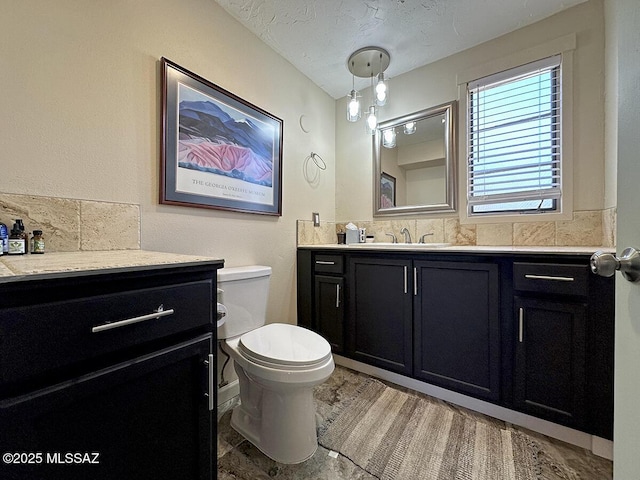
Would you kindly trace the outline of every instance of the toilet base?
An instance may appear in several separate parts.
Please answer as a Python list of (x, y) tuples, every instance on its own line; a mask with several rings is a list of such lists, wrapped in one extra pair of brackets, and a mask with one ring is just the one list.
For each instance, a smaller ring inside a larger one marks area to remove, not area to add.
[(258, 384), (255, 380), (249, 381), (242, 369), (236, 368), (240, 382), (240, 404), (232, 410), (231, 426), (266, 455), (275, 461), (286, 464), (294, 464), (304, 462), (314, 454), (317, 448), (316, 414), (313, 399), (313, 386), (289, 386), (272, 389)]
[[(235, 408), (232, 416), (231, 426), (241, 435), (265, 455), (278, 463), (287, 464), (296, 464), (303, 463), (314, 455), (317, 449), (317, 441), (315, 442), (311, 451), (306, 453), (306, 457), (301, 453), (294, 458), (291, 458), (294, 456), (287, 456), (287, 458), (278, 457), (278, 452), (273, 450), (281, 450), (272, 448), (268, 445), (263, 445), (254, 435), (255, 431), (243, 428), (242, 422), (234, 422), (232, 418), (236, 415)], [(296, 446), (298, 449), (299, 445)]]

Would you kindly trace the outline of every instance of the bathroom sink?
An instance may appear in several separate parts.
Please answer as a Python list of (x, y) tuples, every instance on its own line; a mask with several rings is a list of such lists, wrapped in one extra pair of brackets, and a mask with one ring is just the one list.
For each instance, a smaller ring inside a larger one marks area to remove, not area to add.
[(380, 242), (375, 242), (373, 243), (359, 243), (349, 244), (349, 247), (362, 248), (382, 248), (405, 249), (420, 249), (441, 248), (448, 247), (452, 245), (451, 243), (436, 243), (438, 242), (430, 243), (402, 243)]

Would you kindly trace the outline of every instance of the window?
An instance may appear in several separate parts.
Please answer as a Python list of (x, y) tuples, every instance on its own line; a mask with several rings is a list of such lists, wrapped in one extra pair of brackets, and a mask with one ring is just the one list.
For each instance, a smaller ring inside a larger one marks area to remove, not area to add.
[(549, 212), (558, 210), (561, 196), (561, 56), (559, 55), (479, 79), (468, 83), (467, 147), (468, 159), (468, 203), (469, 215)]

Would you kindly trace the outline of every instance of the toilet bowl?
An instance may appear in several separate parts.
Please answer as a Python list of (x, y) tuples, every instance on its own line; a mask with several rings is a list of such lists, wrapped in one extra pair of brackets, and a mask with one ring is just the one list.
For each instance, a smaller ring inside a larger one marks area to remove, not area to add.
[(335, 368), (330, 346), (326, 340), (314, 332), (294, 325), (279, 323), (265, 324), (266, 304), (270, 267), (255, 267), (224, 268), (218, 273), (219, 299), (226, 307), (228, 311), (224, 325), (218, 328), (218, 339), (223, 339), (222, 348), (233, 360), (240, 386), (240, 404), (232, 411), (231, 426), (264, 453), (275, 461), (289, 464), (303, 462), (313, 455), (317, 448), (316, 418), (313, 400), (313, 388), (327, 379)]

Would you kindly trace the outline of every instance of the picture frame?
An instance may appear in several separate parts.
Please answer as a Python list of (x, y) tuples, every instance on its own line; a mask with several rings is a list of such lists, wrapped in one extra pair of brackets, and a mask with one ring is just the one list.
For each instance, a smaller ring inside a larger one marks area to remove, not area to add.
[(380, 202), (381, 208), (390, 208), (396, 206), (396, 178), (382, 171), (380, 181)]
[(162, 118), (161, 143), (160, 203), (164, 204), (278, 216), (282, 216), (282, 167), (283, 121), (262, 109), (167, 59), (161, 57), (162, 81)]

